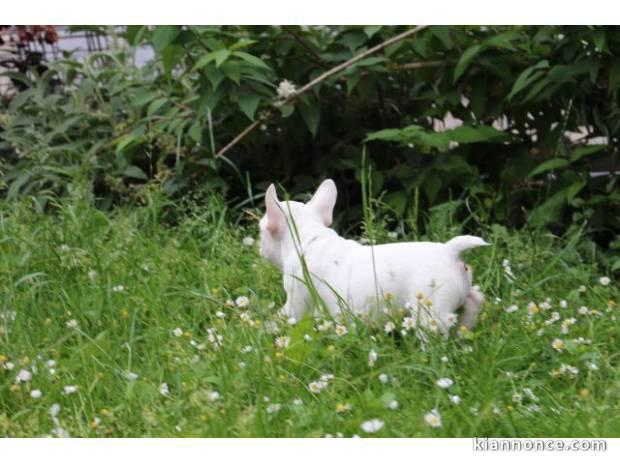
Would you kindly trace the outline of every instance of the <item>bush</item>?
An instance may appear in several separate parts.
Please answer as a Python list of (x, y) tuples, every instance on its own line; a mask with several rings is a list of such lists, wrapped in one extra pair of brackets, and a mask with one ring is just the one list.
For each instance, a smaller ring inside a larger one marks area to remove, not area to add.
[[(341, 189), (340, 223), (355, 225), (360, 218), (361, 145), (365, 142), (372, 171), (373, 196), (378, 197), (390, 217), (418, 228), (419, 211), (456, 200), (456, 215), (474, 229), (480, 222), (499, 222), (513, 226), (551, 226), (555, 232), (584, 227), (600, 244), (618, 248), (620, 200), (616, 175), (591, 177), (592, 170), (616, 171), (620, 114), (618, 109), (620, 33), (615, 27), (430, 27), (361, 61), (302, 95), (292, 105), (275, 105), (278, 85), (285, 79), (300, 87), (334, 66), (406, 29), (400, 27), (358, 26), (336, 27), (127, 27), (128, 49), (95, 55), (84, 63), (68, 59), (50, 64), (50, 71), (41, 76), (12, 76), (29, 82), (29, 88), (15, 95), (2, 117), (2, 166), (5, 176), (4, 195), (62, 193), (72, 178), (87, 181), (105, 204), (140, 200), (140, 185), (150, 180), (174, 197), (202, 187), (223, 191), (236, 207), (254, 203), (269, 182), (278, 181), (294, 195), (315, 187), (318, 177), (333, 176)], [(149, 43), (157, 54), (154, 61), (141, 69), (131, 65), (132, 47)], [(254, 120), (264, 120), (257, 129), (219, 157), (218, 152)], [(461, 126), (436, 132), (447, 114)], [(565, 134), (585, 131), (577, 142)]]

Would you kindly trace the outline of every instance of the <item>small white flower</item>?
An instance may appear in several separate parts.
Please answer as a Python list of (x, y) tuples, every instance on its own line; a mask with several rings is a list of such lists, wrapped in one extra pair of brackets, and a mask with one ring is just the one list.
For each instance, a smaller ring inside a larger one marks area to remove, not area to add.
[(236, 298), (235, 302), (236, 306), (241, 307), (239, 308), (244, 308), (248, 306), (250, 302), (249, 298), (245, 296), (240, 296)]
[(586, 287), (584, 285), (580, 285), (582, 286), (579, 286), (578, 291), (580, 293), (585, 293), (586, 291)]
[(275, 346), (279, 348), (284, 349), (288, 348), (288, 347), (290, 343), (290, 337), (286, 336), (284, 336), (276, 338), (275, 342)]
[(398, 409), (399, 405), (398, 401), (394, 400), (391, 400), (388, 404), (388, 408), (392, 410), (394, 410)]
[(518, 310), (518, 306), (513, 304), (514, 305), (512, 305), (505, 309), (505, 312), (510, 313), (516, 312)]
[(317, 326), (317, 330), (320, 332), (326, 332), (330, 330), (333, 326), (333, 322), (328, 320), (326, 320)]
[(375, 433), (382, 429), (384, 425), (384, 422), (379, 419), (372, 419), (367, 421), (366, 421), (361, 424), (361, 428), (364, 432), (369, 433)]
[(582, 307), (578, 308), (578, 314), (582, 315), (586, 315), (590, 314), (590, 310), (585, 306), (580, 306)]
[(173, 335), (176, 337), (181, 337), (183, 335), (183, 331), (182, 329), (177, 327), (173, 331)]
[(326, 383), (330, 381), (334, 378), (334, 375), (332, 374), (326, 373), (328, 374), (322, 374), (320, 378), (321, 381)]
[(238, 365), (240, 369), (245, 369), (246, 365), (246, 363), (242, 361), (243, 362), (239, 362)]
[(523, 392), (530, 400), (534, 401), (538, 401), (539, 399), (533, 392), (530, 387), (525, 387), (524, 389), (523, 387)]
[(255, 241), (255, 239), (254, 238), (250, 236), (245, 236), (242, 241), (243, 245), (250, 247), (254, 245)]
[(457, 405), (461, 403), (461, 399), (460, 396), (456, 395), (449, 395), (449, 399), (453, 404)]
[(315, 382), (311, 382), (308, 386), (309, 391), (315, 394), (319, 394), (327, 385), (327, 383), (322, 381), (313, 381)]
[(297, 323), (297, 319), (294, 317), (289, 317), (287, 320), (287, 324), (292, 326), (296, 324)]
[(308, 342), (312, 341), (312, 337), (308, 334), (304, 334), (304, 341)]
[(78, 323), (76, 319), (72, 319), (66, 322), (66, 326), (71, 329), (74, 329), (78, 327)]
[(279, 84), (277, 88), (277, 94), (278, 98), (284, 100), (296, 94), (297, 90), (295, 84), (284, 78)]
[(225, 313), (221, 311), (217, 311), (215, 314), (217, 318), (223, 319), (227, 316), (226, 315)]
[(391, 231), (387, 233), (388, 238), (394, 240), (398, 238), (398, 232), (394, 231)]
[(433, 428), (439, 428), (442, 426), (442, 422), (440, 413), (435, 409), (432, 409), (431, 411), (424, 416), (424, 419), (427, 424)]
[(209, 401), (217, 401), (219, 398), (220, 400), (220, 393), (217, 391), (214, 390), (209, 392), (207, 398), (208, 396)]
[(389, 377), (387, 374), (383, 373), (381, 373), (378, 377), (379, 381), (384, 384), (387, 384), (389, 381)]
[(389, 334), (395, 330), (395, 324), (391, 321), (389, 321), (385, 324), (384, 329), (385, 333)]
[(168, 397), (170, 393), (168, 384), (164, 382), (160, 385), (159, 390), (160, 394), (165, 397)]
[(281, 409), (281, 404), (277, 403), (272, 403), (268, 405), (266, 409), (266, 412), (270, 414), (277, 412)]
[(447, 363), (449, 360), (447, 356), (442, 356), (440, 360), (444, 363)]
[(52, 368), (56, 367), (57, 364), (55, 360), (51, 359), (46, 362), (46, 366), (51, 369)]
[(559, 306), (564, 309), (567, 308), (568, 304), (566, 300), (562, 300), (559, 302)]
[(516, 404), (520, 404), (522, 402), (523, 398), (521, 394), (519, 393), (514, 393), (512, 396), (512, 402)]
[(437, 380), (436, 385), (443, 389), (447, 389), (451, 387), (454, 383), (452, 379), (448, 378), (441, 378)]
[(138, 379), (139, 377), (139, 375), (137, 373), (133, 372), (128, 372), (126, 375), (127, 379), (130, 381), (134, 381)]
[(30, 395), (33, 399), (37, 399), (41, 397), (42, 395), (42, 394), (41, 390), (37, 389), (30, 391)]
[(12, 370), (15, 366), (13, 362), (7, 361), (4, 365), (3, 367), (7, 370)]
[(373, 350), (371, 350), (368, 354), (368, 364), (371, 368), (372, 367), (374, 366), (376, 362), (378, 357), (377, 353)]
[(55, 418), (59, 413), (61, 408), (59, 404), (55, 403), (50, 407), (50, 408), (49, 412), (52, 418)]
[(31, 372), (25, 369), (21, 369), (18, 373), (16, 377), (16, 382), (19, 383), (24, 382), (28, 382), (31, 380), (32, 376)]
[(71, 385), (66, 385), (68, 386), (64, 386), (63, 389), (65, 395), (69, 395), (74, 393), (77, 392), (77, 386)]
[(296, 406), (300, 406), (303, 405), (303, 401), (301, 399), (297, 398), (293, 400), (292, 404)]
[(599, 369), (598, 365), (593, 362), (589, 362), (586, 364), (589, 370), (594, 371), (600, 370)]
[(91, 269), (91, 270), (88, 271), (87, 275), (90, 282), (93, 283), (97, 280), (98, 276), (98, 275), (97, 271)]
[(551, 345), (553, 348), (554, 349), (559, 352), (562, 352), (565, 345), (564, 341), (561, 339), (557, 338), (552, 341)]
[(124, 291), (124, 286), (122, 285), (117, 285), (112, 288), (112, 291), (116, 293), (120, 293)]
[(348, 328), (347, 330), (346, 326), (338, 324), (337, 326), (336, 324), (335, 332), (337, 335), (341, 337), (347, 334), (348, 332)]
[(608, 286), (609, 285), (611, 281), (609, 277), (605, 276), (604, 276), (599, 279), (599, 281), (600, 285), (604, 286)]

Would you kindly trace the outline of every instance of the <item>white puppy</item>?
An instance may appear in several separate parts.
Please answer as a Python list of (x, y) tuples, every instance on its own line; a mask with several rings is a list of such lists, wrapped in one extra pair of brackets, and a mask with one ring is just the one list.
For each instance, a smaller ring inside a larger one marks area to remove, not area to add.
[(457, 320), (456, 311), (461, 306), (464, 310), (463, 324), (472, 328), (483, 301), (483, 296), (472, 284), (472, 271), (460, 258), (461, 251), (488, 244), (480, 238), (472, 236), (459, 236), (445, 243), (425, 242), (396, 243), (374, 246), (363, 246), (355, 241), (342, 238), (330, 227), (337, 194), (335, 183), (328, 178), (320, 186), (308, 204), (293, 201), (279, 202), (273, 184), (266, 190), (266, 213), (260, 222), (260, 254), (283, 271), (283, 281), (287, 297), (283, 310), (287, 316), (300, 320), (307, 309), (317, 311), (317, 301), (321, 301), (333, 316), (344, 310), (358, 314), (380, 310), (389, 302), (393, 307), (410, 309), (418, 327), (437, 328), (446, 336)]

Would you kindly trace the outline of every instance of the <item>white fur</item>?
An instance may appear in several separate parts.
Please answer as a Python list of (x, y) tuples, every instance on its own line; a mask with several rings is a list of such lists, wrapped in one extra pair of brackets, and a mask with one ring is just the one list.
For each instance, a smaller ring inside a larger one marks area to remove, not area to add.
[[(471, 270), (460, 258), (461, 251), (488, 244), (482, 239), (472, 236), (459, 236), (446, 243), (426, 242), (398, 243), (372, 246), (363, 246), (355, 241), (342, 238), (330, 228), (337, 192), (334, 182), (329, 179), (323, 182), (308, 204), (293, 201), (279, 202), (273, 184), (266, 191), (266, 213), (260, 222), (260, 254), (283, 270), (283, 284), (288, 297), (282, 311), (299, 320), (308, 309), (316, 310), (311, 293), (308, 288), (300, 255), (304, 258), (314, 288), (333, 316), (346, 309), (358, 314), (380, 310), (388, 299), (394, 307), (410, 308), (419, 326), (428, 327), (433, 324), (446, 336), (456, 320), (455, 313), (460, 306), (464, 308), (463, 324), (472, 328), (483, 301), (483, 296), (472, 284)], [(424, 298), (419, 298), (420, 291)]]

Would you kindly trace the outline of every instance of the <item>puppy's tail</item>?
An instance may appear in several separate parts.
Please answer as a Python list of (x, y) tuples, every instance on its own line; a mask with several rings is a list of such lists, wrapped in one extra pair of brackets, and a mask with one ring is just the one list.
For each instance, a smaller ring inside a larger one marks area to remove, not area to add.
[(445, 245), (450, 253), (456, 258), (458, 258), (462, 252), (468, 249), (477, 247), (482, 246), (488, 246), (489, 244), (479, 237), (468, 235), (458, 236), (445, 243)]

